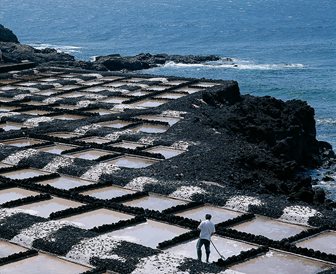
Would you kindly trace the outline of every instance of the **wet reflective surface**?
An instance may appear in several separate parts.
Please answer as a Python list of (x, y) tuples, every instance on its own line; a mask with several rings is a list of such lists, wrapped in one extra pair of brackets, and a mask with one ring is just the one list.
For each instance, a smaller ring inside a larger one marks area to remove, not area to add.
[(29, 274), (78, 274), (89, 270), (90, 268), (76, 264), (47, 255), (41, 254), (37, 256), (31, 257), (23, 260), (2, 266), (0, 266), (0, 274), (18, 274), (20, 273)]
[(138, 199), (134, 200), (124, 203), (124, 205), (128, 206), (139, 207), (147, 209), (162, 211), (163, 210), (177, 205), (181, 205), (186, 203), (186, 202), (179, 200), (158, 196), (148, 196)]
[(107, 162), (115, 165), (119, 167), (134, 168), (144, 168), (158, 162), (159, 161), (141, 157), (129, 156), (123, 156), (118, 158)]
[(297, 243), (296, 246), (310, 249), (319, 250), (319, 251), (336, 255), (336, 232), (334, 231), (328, 231), (315, 236)]
[(0, 175), (13, 179), (25, 179), (34, 177), (49, 174), (39, 170), (31, 169), (21, 169), (23, 170), (19, 170), (8, 172), (3, 173)]
[(100, 199), (110, 199), (121, 196), (129, 194), (135, 193), (135, 191), (130, 190), (119, 187), (115, 187), (111, 186), (110, 187), (106, 187), (99, 189), (83, 192), (80, 194), (87, 195)]
[(267, 218), (257, 216), (256, 218), (250, 221), (231, 227), (232, 228), (241, 231), (257, 235), (261, 235), (269, 238), (275, 240), (280, 240), (295, 235), (308, 228), (299, 225), (289, 224), (277, 221)]
[(81, 186), (86, 185), (93, 184), (94, 182), (83, 180), (73, 177), (65, 176), (61, 176), (61, 177), (49, 180), (38, 182), (39, 184), (46, 185), (50, 185), (56, 188), (65, 189), (67, 190), (72, 188)]
[(232, 270), (248, 274), (258, 274), (262, 273), (273, 274), (304, 274), (313, 274), (317, 273), (322, 270), (330, 268), (331, 266), (325, 263), (289, 254), (271, 251), (266, 254), (231, 267)]
[(176, 215), (188, 218), (199, 221), (200, 220), (205, 220), (205, 215), (207, 214), (211, 214), (212, 216), (211, 221), (216, 224), (219, 223), (226, 221), (233, 218), (237, 217), (242, 214), (237, 212), (225, 209), (215, 207), (211, 206), (203, 206), (201, 207), (200, 207), (185, 211), (184, 211), (174, 215)]
[[(211, 239), (214, 244), (222, 256), (226, 258), (235, 255), (239, 255), (240, 252), (249, 250), (253, 248), (257, 248), (257, 246), (252, 245), (245, 243), (233, 240), (226, 238), (215, 236), (214, 235)], [(167, 251), (178, 255), (182, 255), (186, 257), (197, 259), (197, 255), (196, 246), (198, 239), (191, 241), (175, 246), (171, 248), (167, 249)], [(215, 261), (221, 258), (218, 254), (214, 248), (212, 244), (210, 246), (210, 262)], [(205, 261), (206, 256), (204, 246), (202, 248), (202, 260)]]
[(0, 190), (0, 204), (15, 200), (23, 198), (30, 196), (35, 196), (41, 194), (36, 192), (35, 192), (15, 187), (15, 188)]
[(76, 202), (60, 198), (53, 197), (51, 200), (48, 200), (39, 202), (16, 207), (14, 208), (19, 209), (30, 210), (35, 214), (42, 217), (48, 218), (51, 213), (66, 209), (71, 207), (74, 208), (83, 205), (83, 204)]
[(184, 151), (162, 146), (157, 146), (159, 147), (155, 147), (145, 150), (145, 151), (153, 153), (157, 153), (162, 155), (167, 159), (174, 157), (180, 154), (184, 153)]
[[(15, 253), (23, 252), (27, 250), (27, 249), (24, 248), (8, 242), (1, 240), (0, 241), (0, 258), (3, 258)], [(0, 273), (2, 273), (1, 271)]]
[(96, 210), (77, 215), (69, 217), (62, 219), (64, 221), (69, 221), (74, 223), (86, 229), (91, 229), (91, 228), (100, 226), (106, 224), (110, 224), (115, 223), (121, 220), (124, 220), (131, 219), (133, 216), (118, 212), (110, 210), (104, 209), (98, 209), (100, 210)]
[(174, 226), (153, 221), (146, 221), (148, 222), (109, 233), (108, 234), (119, 240), (123, 240), (140, 244), (150, 247), (155, 248), (161, 242), (172, 238), (183, 233), (188, 232), (186, 229)]

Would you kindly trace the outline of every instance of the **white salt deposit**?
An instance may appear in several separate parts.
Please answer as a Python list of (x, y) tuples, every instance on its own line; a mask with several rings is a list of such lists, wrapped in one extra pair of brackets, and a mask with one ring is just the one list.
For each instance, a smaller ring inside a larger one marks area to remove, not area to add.
[(158, 180), (154, 179), (155, 178), (145, 177), (139, 177), (132, 180), (132, 181), (125, 185), (126, 188), (135, 189), (133, 190), (143, 191), (145, 185), (150, 184), (158, 184)]
[(162, 111), (161, 116), (163, 116), (177, 118), (182, 118), (183, 115), (187, 114), (187, 112), (179, 111), (168, 110), (163, 112)]
[(146, 145), (153, 145), (153, 144), (157, 138), (155, 137), (142, 137), (138, 142), (138, 143)]
[(12, 154), (3, 160), (3, 162), (8, 163), (13, 165), (17, 165), (21, 160), (25, 159), (37, 154), (38, 152), (37, 150), (33, 149), (29, 149), (25, 150), (19, 151), (13, 154)]
[(85, 179), (95, 181), (99, 181), (100, 178), (102, 174), (112, 174), (121, 169), (112, 164), (105, 163), (101, 163), (91, 167), (91, 168), (80, 177), (83, 179)]
[(0, 220), (2, 220), (3, 219), (19, 213), (23, 213), (32, 215), (36, 215), (31, 213), (33, 213), (33, 212), (29, 210), (16, 209), (4, 208), (2, 209), (0, 209)]
[(311, 208), (307, 206), (289, 206), (291, 207), (286, 207), (283, 212), (283, 214), (280, 218), (280, 219), (288, 221), (302, 224), (307, 225), (310, 217), (319, 216), (317, 217), (322, 217), (322, 214), (316, 210)]
[(1, 113), (0, 114), (0, 119), (4, 117), (10, 117), (16, 115), (20, 115), (20, 113), (16, 112), (3, 112)]
[(53, 172), (51, 173), (57, 172), (57, 171), (59, 168), (68, 166), (73, 164), (74, 160), (75, 159), (70, 158), (66, 158), (61, 156), (57, 156), (43, 168), (44, 171)]
[(21, 94), (14, 96), (13, 99), (16, 100), (21, 100), (27, 97), (31, 97), (31, 94)]
[(105, 136), (105, 138), (110, 139), (108, 140), (115, 141), (117, 140), (121, 137), (119, 136), (126, 135), (130, 135), (135, 133), (131, 130), (122, 130), (124, 131), (120, 131), (114, 132)]
[(11, 241), (23, 246), (27, 247), (31, 247), (34, 240), (44, 238), (55, 232), (61, 228), (66, 226), (73, 225), (72, 223), (65, 221), (47, 221), (49, 222), (45, 222), (37, 223), (28, 228), (21, 231), (20, 234), (16, 235)]
[(77, 102), (76, 106), (81, 107), (86, 107), (90, 105), (92, 103), (94, 103), (92, 101), (88, 100), (82, 100), (78, 102)]
[(194, 145), (194, 143), (185, 141), (178, 141), (174, 143), (170, 146), (175, 149), (182, 150), (186, 151), (190, 145)]
[(82, 135), (86, 134), (88, 131), (93, 130), (100, 128), (101, 128), (101, 126), (97, 124), (91, 124), (89, 125), (83, 126), (76, 129), (75, 128), (75, 133)]
[(48, 104), (52, 104), (58, 101), (59, 100), (63, 99), (59, 97), (50, 97), (44, 100), (43, 101), (43, 102)]
[(26, 120), (23, 124), (25, 125), (23, 126), (32, 127), (36, 127), (40, 124), (38, 123), (46, 122), (50, 122), (54, 120), (54, 118), (50, 117), (34, 117), (36, 118), (31, 118)]
[(225, 207), (230, 208), (236, 210), (244, 211), (248, 211), (248, 207), (251, 205), (260, 206), (264, 204), (259, 198), (254, 197), (250, 196), (238, 195), (239, 196), (234, 196), (232, 197), (226, 202)]
[[(175, 255), (168, 252), (162, 252), (162, 253), (149, 257), (143, 258), (138, 264), (136, 269), (131, 274), (146, 274), (150, 273), (161, 274), (171, 273), (178, 274), (189, 274), (190, 272), (189, 270), (185, 271), (181, 271), (179, 268), (184, 262), (186, 258), (180, 255)], [(216, 274), (237, 274), (240, 272), (227, 271), (222, 271)], [(200, 272), (200, 274), (208, 274), (208, 272)]]
[(112, 253), (114, 249), (118, 247), (122, 243), (119, 241), (114, 239), (108, 235), (105, 234), (100, 236), (88, 239), (83, 240), (72, 248), (67, 254), (66, 257), (67, 257), (81, 263), (90, 264), (90, 259), (93, 257), (97, 257), (103, 259), (113, 259), (118, 260), (125, 263), (125, 259), (117, 255)]
[(203, 189), (197, 186), (181, 186), (175, 191), (169, 195), (171, 197), (185, 199), (191, 199), (194, 194), (206, 194), (207, 192)]

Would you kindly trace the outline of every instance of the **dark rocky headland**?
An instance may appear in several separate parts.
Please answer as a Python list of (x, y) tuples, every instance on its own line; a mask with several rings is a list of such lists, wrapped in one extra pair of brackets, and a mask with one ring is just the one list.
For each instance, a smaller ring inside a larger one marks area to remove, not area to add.
[[(169, 103), (160, 109), (171, 109), (189, 112), (188, 117), (176, 125), (170, 133), (172, 139), (184, 139), (187, 131), (189, 140), (202, 144), (201, 149), (191, 147), (189, 153), (181, 157), (177, 166), (172, 161), (165, 161), (147, 169), (141, 174), (128, 174), (118, 174), (124, 177), (146, 176), (155, 175), (156, 178), (166, 180), (209, 181), (220, 182), (226, 187), (226, 191), (231, 193), (240, 192), (252, 195), (269, 195), (279, 201), (284, 200), (313, 204), (327, 210), (335, 207), (335, 203), (326, 199), (323, 190), (313, 188), (312, 178), (306, 173), (311, 169), (323, 166), (328, 167), (335, 163), (335, 155), (331, 146), (325, 142), (319, 142), (316, 138), (314, 111), (306, 102), (295, 100), (285, 102), (269, 97), (257, 97), (240, 94), (237, 82), (232, 81), (227, 87), (225, 93), (215, 87), (202, 94), (195, 94)], [(184, 63), (196, 63), (220, 60), (219, 56), (186, 56), (159, 54), (155, 55), (145, 54), (129, 57), (122, 57), (118, 55), (113, 55), (98, 57), (92, 62), (75, 60), (73, 56), (50, 49), (39, 50), (26, 45), (20, 44), (16, 36), (9, 30), (0, 25), (0, 61), (5, 64), (29, 61), (41, 67), (53, 66), (71, 68), (78, 68), (103, 71), (129, 71), (146, 69), (164, 64), (169, 61)], [(206, 201), (206, 196), (198, 199)], [(166, 192), (163, 188), (158, 192)], [(228, 58), (228, 62), (233, 61)]]

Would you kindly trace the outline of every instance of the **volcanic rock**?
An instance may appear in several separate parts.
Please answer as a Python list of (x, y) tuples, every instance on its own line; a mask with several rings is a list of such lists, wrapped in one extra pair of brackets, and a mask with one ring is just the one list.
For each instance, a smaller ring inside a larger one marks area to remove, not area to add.
[(19, 43), (19, 41), (17, 37), (10, 29), (6, 28), (1, 24), (0, 25), (0, 42), (8, 42)]

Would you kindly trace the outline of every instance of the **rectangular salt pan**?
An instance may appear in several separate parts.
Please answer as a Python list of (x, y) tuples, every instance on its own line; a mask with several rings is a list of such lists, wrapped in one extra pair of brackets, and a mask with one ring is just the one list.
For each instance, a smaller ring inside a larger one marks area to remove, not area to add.
[(184, 151), (178, 150), (171, 148), (163, 146), (157, 146), (159, 147), (155, 147), (145, 150), (145, 151), (153, 153), (155, 153), (163, 155), (165, 159), (168, 159), (176, 156), (180, 154), (184, 153)]
[(86, 195), (100, 199), (110, 199), (121, 196), (129, 194), (133, 194), (135, 191), (130, 190), (119, 187), (115, 187), (111, 186), (110, 187), (106, 187), (99, 189), (83, 192), (80, 194)]
[(89, 160), (95, 160), (103, 156), (110, 155), (114, 154), (111, 152), (101, 150), (97, 150), (91, 149), (92, 150), (87, 150), (76, 153), (69, 154), (67, 154), (71, 156), (71, 157), (84, 159)]
[(5, 141), (1, 141), (3, 144), (11, 146), (20, 147), (25, 147), (43, 143), (43, 141), (34, 139), (25, 138), (22, 138), (13, 140)]
[(8, 172), (2, 173), (1, 175), (8, 178), (13, 179), (26, 179), (43, 175), (47, 175), (48, 173), (40, 171), (40, 170), (31, 169), (27, 168), (29, 169), (25, 169)]
[(57, 257), (41, 254), (37, 256), (31, 257), (17, 262), (1, 266), (0, 271), (1, 274), (16, 274), (20, 273), (29, 274), (79, 274), (84, 272), (90, 270), (90, 268), (80, 265), (72, 263), (71, 262), (59, 259)]
[(301, 232), (302, 231), (307, 229), (307, 227), (291, 224), (285, 223), (267, 218), (259, 216), (254, 219), (250, 221), (242, 223), (232, 227), (234, 229), (240, 231), (257, 235), (261, 235), (269, 238), (275, 240), (279, 240), (293, 236)]
[(75, 208), (80, 206), (84, 204), (60, 198), (56, 198), (54, 197), (50, 200), (48, 200), (30, 204), (24, 205), (19, 207), (15, 207), (16, 209), (20, 209), (29, 210), (33, 213), (39, 216), (43, 217), (48, 218), (51, 213), (63, 210), (69, 208)]
[(293, 255), (274, 251), (271, 251), (266, 254), (239, 264), (230, 267), (231, 270), (238, 271), (239, 273), (254, 274), (266, 273), (269, 274), (291, 274), (295, 273), (314, 274), (327, 269), (331, 267), (331, 265), (322, 262), (316, 261)]
[(124, 205), (128, 206), (139, 207), (147, 209), (162, 211), (162, 210), (175, 206), (185, 204), (186, 202), (180, 200), (174, 199), (158, 196), (148, 196), (138, 199), (134, 200), (124, 203)]
[(125, 121), (119, 120), (114, 120), (112, 121), (108, 121), (100, 123), (98, 124), (106, 127), (117, 128), (122, 128), (127, 126), (133, 123)]
[(211, 214), (212, 216), (211, 221), (216, 224), (219, 223), (226, 221), (230, 219), (235, 218), (241, 215), (241, 213), (221, 208), (219, 208), (211, 206), (204, 206), (196, 208), (190, 210), (184, 211), (177, 214), (175, 215), (199, 221), (200, 220), (204, 220), (206, 214)]
[(96, 137), (90, 137), (86, 138), (78, 139), (78, 141), (82, 141), (86, 143), (90, 143), (103, 144), (110, 142), (110, 140)]
[(138, 131), (146, 133), (163, 133), (167, 131), (168, 129), (168, 127), (163, 125), (155, 125), (146, 124), (138, 126), (132, 130), (137, 131)]
[(143, 147), (145, 145), (133, 142), (125, 141), (121, 141), (123, 142), (113, 144), (110, 146), (115, 147), (119, 147), (129, 149), (134, 149)]
[(5, 123), (0, 125), (0, 129), (1, 127), (4, 131), (17, 130), (18, 130), (22, 128), (22, 124), (11, 122), (7, 122)]
[[(5, 241), (0, 240), (0, 258), (3, 258), (15, 253), (23, 252), (27, 250), (27, 249), (21, 247), (10, 243)], [(2, 273), (1, 271), (0, 273)]]
[(68, 139), (76, 137), (77, 137), (79, 136), (73, 133), (67, 132), (54, 132), (56, 133), (51, 133), (47, 134), (48, 136), (60, 138)]
[(12, 188), (8, 189), (0, 190), (0, 204), (15, 200), (24, 198), (30, 196), (34, 196), (39, 195), (39, 193), (23, 189), (17, 188)]
[(157, 160), (145, 158), (144, 157), (124, 156), (115, 159), (108, 162), (109, 163), (113, 164), (119, 167), (134, 168), (144, 168), (158, 162)]
[(327, 253), (336, 255), (336, 232), (334, 231), (327, 231), (315, 236), (305, 240), (303, 240), (297, 243), (296, 246), (305, 248), (312, 249)]
[(122, 240), (140, 244), (146, 246), (153, 248), (156, 248), (159, 243), (173, 238), (184, 233), (188, 232), (188, 230), (179, 227), (161, 223), (153, 221), (148, 221), (144, 223), (109, 233), (107, 234), (118, 240)]
[(170, 117), (161, 116), (151, 115), (139, 115), (141, 116), (137, 116), (134, 118), (144, 119), (142, 120), (157, 121), (166, 122), (171, 126), (180, 121), (180, 118)]
[(71, 149), (76, 148), (76, 146), (61, 144), (56, 144), (58, 145), (54, 145), (41, 148), (38, 150), (49, 153), (54, 154), (60, 155), (63, 151), (66, 151)]
[[(235, 255), (239, 255), (240, 252), (249, 250), (253, 248), (258, 248), (256, 246), (230, 239), (216, 236), (213, 236), (211, 239), (214, 244), (222, 256), (226, 258)], [(187, 257), (197, 259), (196, 245), (198, 241), (198, 239), (191, 241), (175, 246), (171, 248), (167, 249), (167, 251), (177, 255), (181, 255)], [(217, 261), (220, 257), (212, 245), (210, 247), (210, 256), (209, 261)], [(203, 245), (202, 250), (202, 260), (205, 261), (205, 250)]]
[(65, 189), (67, 190), (72, 188), (81, 186), (86, 185), (93, 184), (94, 182), (83, 180), (74, 177), (62, 176), (61, 177), (49, 180), (39, 182), (39, 184), (46, 185), (50, 185), (56, 188)]
[(167, 100), (155, 100), (148, 99), (144, 100), (137, 102), (131, 105), (138, 107), (146, 108), (150, 108), (157, 107), (168, 102)]
[(69, 221), (74, 223), (77, 225), (86, 229), (91, 229), (91, 228), (100, 226), (106, 224), (110, 224), (115, 223), (121, 220), (124, 220), (131, 219), (133, 216), (118, 212), (110, 210), (104, 209), (98, 209), (100, 210), (96, 210), (69, 217), (62, 219), (64, 221)]

